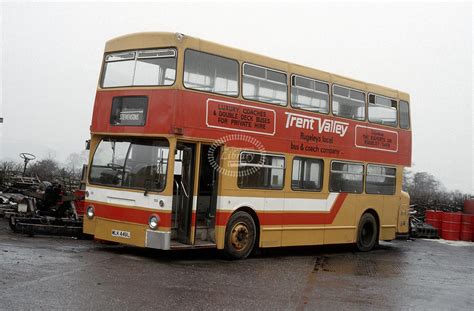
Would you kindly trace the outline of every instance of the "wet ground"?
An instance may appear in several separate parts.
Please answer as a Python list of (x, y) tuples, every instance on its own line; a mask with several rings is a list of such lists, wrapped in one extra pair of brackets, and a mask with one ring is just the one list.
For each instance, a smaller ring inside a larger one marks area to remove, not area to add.
[(396, 241), (382, 244), (373, 252), (359, 254), (348, 247), (323, 247), (275, 249), (242, 261), (227, 261), (218, 251), (210, 250), (166, 252), (100, 244), (92, 241), (52, 237), (30, 237), (12, 233), (5, 220), (0, 219), (0, 309), (61, 309), (112, 310), (170, 309), (183, 310), (196, 309), (287, 310), (394, 309), (447, 310), (471, 309), (474, 304), (474, 243), (445, 243), (441, 240)]

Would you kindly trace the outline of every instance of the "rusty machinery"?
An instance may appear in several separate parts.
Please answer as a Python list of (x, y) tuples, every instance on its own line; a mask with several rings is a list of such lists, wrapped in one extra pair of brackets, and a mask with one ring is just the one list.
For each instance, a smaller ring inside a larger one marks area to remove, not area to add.
[[(23, 153), (19, 155), (24, 161), (23, 176), (12, 176), (7, 184), (3, 186), (4, 193), (0, 193), (0, 215), (9, 218), (10, 227), (14, 232), (23, 233), (31, 235), (38, 234), (73, 236), (82, 236), (82, 223), (84, 192), (78, 190), (74, 193), (67, 191), (62, 184), (55, 182), (40, 181), (37, 177), (26, 177), (25, 173), (28, 162), (36, 158), (33, 154)], [(86, 165), (83, 169), (83, 178), (85, 177)]]
[(68, 192), (64, 191), (62, 185), (55, 183), (42, 183), (42, 187), (36, 191), (25, 191), (24, 196), (17, 204), (17, 211), (8, 215), (11, 229), (15, 232), (32, 235), (37, 234), (75, 236), (82, 235), (82, 219), (77, 213), (75, 204), (76, 196)]

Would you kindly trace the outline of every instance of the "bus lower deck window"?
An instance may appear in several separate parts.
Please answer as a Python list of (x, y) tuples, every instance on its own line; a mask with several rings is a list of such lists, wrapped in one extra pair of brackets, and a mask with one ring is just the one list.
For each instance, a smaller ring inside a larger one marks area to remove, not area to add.
[(293, 161), (292, 172), (292, 183), (291, 185), (293, 190), (303, 190), (320, 191), (322, 186), (322, 179), (323, 161), (318, 159), (295, 157)]
[(243, 152), (240, 156), (238, 172), (238, 178), (237, 183), (240, 188), (272, 189), (282, 189), (284, 182), (284, 172), (285, 164), (284, 157), (271, 155), (247, 152)]
[(396, 183), (396, 168), (378, 165), (367, 164), (366, 190), (366, 193), (371, 194), (381, 194), (392, 195), (395, 193)]
[(330, 185), (330, 192), (340, 192), (359, 193), (363, 193), (363, 174), (364, 168), (363, 164), (361, 164), (346, 162), (333, 161), (331, 164)]

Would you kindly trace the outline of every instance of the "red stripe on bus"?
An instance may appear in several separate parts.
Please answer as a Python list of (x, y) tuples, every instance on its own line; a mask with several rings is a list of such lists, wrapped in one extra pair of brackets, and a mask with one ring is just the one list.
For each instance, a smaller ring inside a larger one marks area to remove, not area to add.
[[(261, 225), (306, 225), (330, 224), (333, 222), (347, 196), (347, 193), (340, 193), (334, 203), (329, 212), (307, 212), (293, 213), (289, 212), (281, 213), (259, 213), (259, 220)], [(95, 215), (97, 217), (113, 220), (142, 224), (148, 224), (149, 217), (153, 214), (160, 216), (160, 226), (171, 226), (171, 214), (154, 211), (148, 211), (125, 207), (119, 207), (110, 205), (95, 203), (94, 201)], [(225, 226), (233, 212), (217, 211), (216, 224), (221, 226)], [(196, 217), (195, 212), (192, 215), (192, 223), (195, 223)]]
[[(307, 212), (293, 213), (289, 212), (277, 213), (267, 212), (269, 213), (257, 213), (259, 218), (260, 225), (308, 225), (331, 224), (334, 220), (345, 200), (348, 194), (349, 193), (340, 193), (334, 203), (329, 212)], [(221, 211), (217, 212), (216, 225), (225, 226), (233, 212)]]
[(92, 205), (94, 206), (95, 216), (98, 217), (112, 220), (129, 222), (134, 223), (147, 225), (150, 216), (154, 214), (160, 217), (160, 225), (162, 226), (169, 227), (171, 223), (171, 213), (164, 213), (152, 210), (148, 211), (125, 207), (119, 207), (105, 204), (101, 204), (94, 202)]

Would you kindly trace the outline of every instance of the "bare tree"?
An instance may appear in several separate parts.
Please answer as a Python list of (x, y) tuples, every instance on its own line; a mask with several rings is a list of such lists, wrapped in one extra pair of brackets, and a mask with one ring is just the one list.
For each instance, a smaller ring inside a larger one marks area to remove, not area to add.
[(22, 164), (17, 162), (11, 161), (1, 161), (0, 164), (0, 185), (4, 184), (6, 181), (6, 179), (13, 175), (15, 175), (20, 174), (18, 173), (22, 171)]
[(403, 189), (410, 194), (410, 203), (417, 206), (415, 207), (423, 216), (425, 209), (432, 209), (448, 211), (461, 211), (465, 200), (469, 198), (469, 194), (463, 193), (459, 190), (447, 191), (444, 184), (431, 174), (426, 172), (419, 172), (412, 174), (407, 169), (404, 173), (403, 182)]
[(413, 178), (412, 173), (409, 169), (405, 168), (404, 167), (402, 183), (402, 187), (403, 191), (408, 191), (408, 188), (411, 186)]
[(413, 175), (412, 183), (410, 189), (414, 196), (421, 199), (427, 200), (435, 194), (440, 190), (441, 184), (432, 174), (425, 172), (418, 172)]
[(59, 165), (57, 161), (49, 158), (48, 158), (36, 162), (28, 167), (27, 170), (27, 175), (33, 176), (37, 176), (41, 180), (46, 180), (50, 181), (52, 180), (58, 175), (59, 171)]
[(87, 153), (84, 151), (80, 153), (72, 153), (67, 157), (66, 162), (66, 168), (76, 173), (74, 174), (79, 174), (82, 170), (83, 165), (87, 163), (88, 157)]

